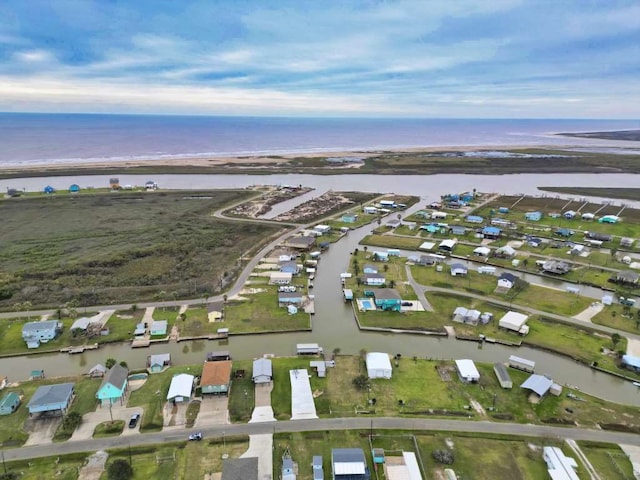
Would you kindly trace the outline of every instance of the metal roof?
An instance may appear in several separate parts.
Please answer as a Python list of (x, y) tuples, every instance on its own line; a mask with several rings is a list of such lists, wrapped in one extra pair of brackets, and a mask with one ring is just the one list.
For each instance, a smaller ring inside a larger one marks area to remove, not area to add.
[(553, 381), (549, 378), (542, 375), (533, 374), (523, 383), (521, 384), (521, 388), (529, 389), (534, 392), (538, 395), (542, 397), (546, 394), (553, 384)]
[(119, 390), (122, 390), (123, 386), (124, 386), (128, 376), (128, 371), (129, 370), (118, 364), (114, 364), (111, 369), (107, 372), (101, 384), (100, 389), (102, 389), (105, 385), (110, 384)]
[[(185, 374), (178, 374), (173, 377), (170, 386), (166, 399), (170, 400), (177, 397), (185, 397), (189, 398), (191, 395), (193, 387), (195, 377), (193, 375)], [(213, 365), (219, 364), (225, 362), (208, 362), (208, 364)]]
[(271, 377), (272, 375), (272, 360), (265, 358), (260, 358), (253, 361), (253, 368), (252, 377), (254, 378), (258, 376), (262, 376), (263, 375)]
[(29, 409), (36, 409), (42, 406), (47, 406), (53, 404), (66, 403), (73, 393), (74, 383), (62, 383), (64, 384), (45, 385), (38, 388), (27, 405)]

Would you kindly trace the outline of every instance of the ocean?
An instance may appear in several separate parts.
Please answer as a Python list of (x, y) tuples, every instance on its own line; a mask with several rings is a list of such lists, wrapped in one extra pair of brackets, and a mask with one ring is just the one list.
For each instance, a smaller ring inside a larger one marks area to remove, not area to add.
[(640, 129), (640, 121), (628, 120), (452, 119), (392, 119), (187, 116), (76, 114), (38, 114), (0, 113), (0, 166), (28, 165), (115, 160), (150, 160), (161, 158), (184, 158), (206, 156), (242, 156), (345, 151), (376, 150), (437, 146), (460, 146), (553, 145), (580, 148), (640, 148), (640, 142), (621, 142), (553, 136), (553, 133), (635, 129)]

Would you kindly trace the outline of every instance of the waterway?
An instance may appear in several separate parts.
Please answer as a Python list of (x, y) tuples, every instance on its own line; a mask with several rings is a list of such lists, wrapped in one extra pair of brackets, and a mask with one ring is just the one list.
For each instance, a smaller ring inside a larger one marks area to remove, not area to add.
[[(223, 345), (213, 341), (203, 341), (154, 345), (149, 348), (131, 349), (128, 344), (111, 345), (79, 355), (47, 354), (0, 359), (0, 371), (8, 373), (12, 381), (27, 378), (31, 370), (43, 368), (48, 377), (84, 373), (96, 363), (102, 363), (110, 357), (126, 361), (132, 369), (144, 368), (148, 354), (169, 352), (176, 364), (196, 364), (203, 361), (207, 352), (218, 349), (229, 350), (235, 359), (250, 359), (266, 353), (282, 356), (295, 355), (295, 343), (319, 343), (327, 352), (339, 347), (343, 354), (357, 354), (361, 349), (401, 354), (405, 357), (440, 358), (446, 359), (467, 358), (482, 362), (505, 362), (512, 353), (536, 361), (536, 372), (550, 375), (556, 382), (576, 385), (583, 391), (611, 401), (640, 406), (640, 389), (627, 382), (612, 376), (597, 372), (574, 361), (527, 347), (514, 348), (500, 345), (458, 341), (454, 339), (413, 334), (376, 333), (358, 331), (351, 307), (343, 301), (339, 275), (347, 267), (349, 257), (364, 236), (377, 225), (371, 225), (351, 232), (323, 254), (314, 283), (317, 313), (312, 317), (312, 332), (233, 336)], [(427, 200), (437, 199), (442, 193), (472, 189), (509, 193), (536, 193), (535, 185), (547, 184), (566, 185), (605, 185), (620, 179), (619, 187), (639, 185), (640, 176), (626, 175), (528, 175), (483, 177), (477, 176), (451, 176), (443, 175), (423, 177), (389, 176), (343, 176), (339, 177), (297, 176), (206, 176), (188, 175), (154, 178), (165, 188), (234, 188), (257, 184), (301, 183), (315, 188), (318, 195), (329, 189), (404, 193), (418, 195)], [(82, 184), (81, 177), (69, 178), (23, 179), (28, 190), (38, 189), (42, 183), (66, 185), (71, 181)], [(143, 184), (146, 177), (128, 178), (120, 181)], [(101, 186), (96, 177), (87, 177), (85, 185)], [(506, 177), (518, 177), (522, 182), (507, 181)], [(21, 185), (22, 180), (13, 180), (13, 185)], [(444, 182), (443, 177), (451, 178), (451, 182)], [(622, 180), (633, 176), (633, 181)]]

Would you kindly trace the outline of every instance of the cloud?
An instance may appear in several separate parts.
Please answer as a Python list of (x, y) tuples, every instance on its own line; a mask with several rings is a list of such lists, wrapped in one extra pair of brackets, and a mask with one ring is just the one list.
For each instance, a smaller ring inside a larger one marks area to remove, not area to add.
[(0, 7), (0, 51), (0, 108), (6, 110), (29, 109), (97, 111), (258, 114), (460, 116), (572, 116), (639, 117), (640, 110), (629, 98), (639, 98), (640, 48), (640, 5), (630, 1), (605, 2), (509, 0), (491, 1), (461, 0), (453, 2), (420, 0), (320, 2), (310, 0), (271, 2), (248, 0), (244, 2), (208, 1), (162, 2), (147, 0), (132, 2), (31, 1), (29, 9), (19, 0), (5, 0)]

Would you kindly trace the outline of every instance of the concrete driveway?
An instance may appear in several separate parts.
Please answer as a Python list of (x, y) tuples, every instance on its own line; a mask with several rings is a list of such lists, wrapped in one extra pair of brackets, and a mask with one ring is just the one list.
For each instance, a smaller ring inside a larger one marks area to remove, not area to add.
[(27, 446), (36, 445), (51, 444), (53, 436), (56, 430), (62, 421), (62, 416), (56, 417), (37, 417), (29, 419), (25, 422), (25, 430), (29, 433), (29, 437), (24, 445)]
[(268, 382), (270, 383), (255, 384), (255, 406), (249, 423), (273, 422), (276, 421), (271, 404), (271, 393), (273, 389), (273, 382)]
[(186, 423), (186, 414), (189, 402), (181, 402), (174, 404), (171, 402), (166, 402), (163, 408), (163, 425), (164, 429), (169, 429), (184, 428)]
[(110, 421), (112, 416), (114, 420), (123, 420), (125, 424), (124, 430), (122, 435), (130, 435), (139, 432), (141, 421), (140, 419), (135, 428), (131, 429), (127, 427), (131, 416), (135, 413), (143, 414), (143, 409), (140, 407), (127, 407), (114, 404), (111, 408), (111, 414), (108, 406), (102, 407), (98, 406), (95, 412), (86, 413), (83, 417), (83, 421), (73, 434), (71, 438), (71, 441), (91, 439), (96, 426), (101, 423)]
[(241, 455), (241, 458), (245, 458), (258, 457), (258, 480), (271, 480), (273, 477), (273, 434), (261, 434), (259, 435), (249, 435), (249, 447), (247, 451)]
[(201, 428), (213, 425), (226, 424), (230, 424), (228, 406), (228, 396), (224, 395), (220, 395), (218, 396), (205, 396), (202, 400), (200, 410), (197, 418), (194, 427)]

